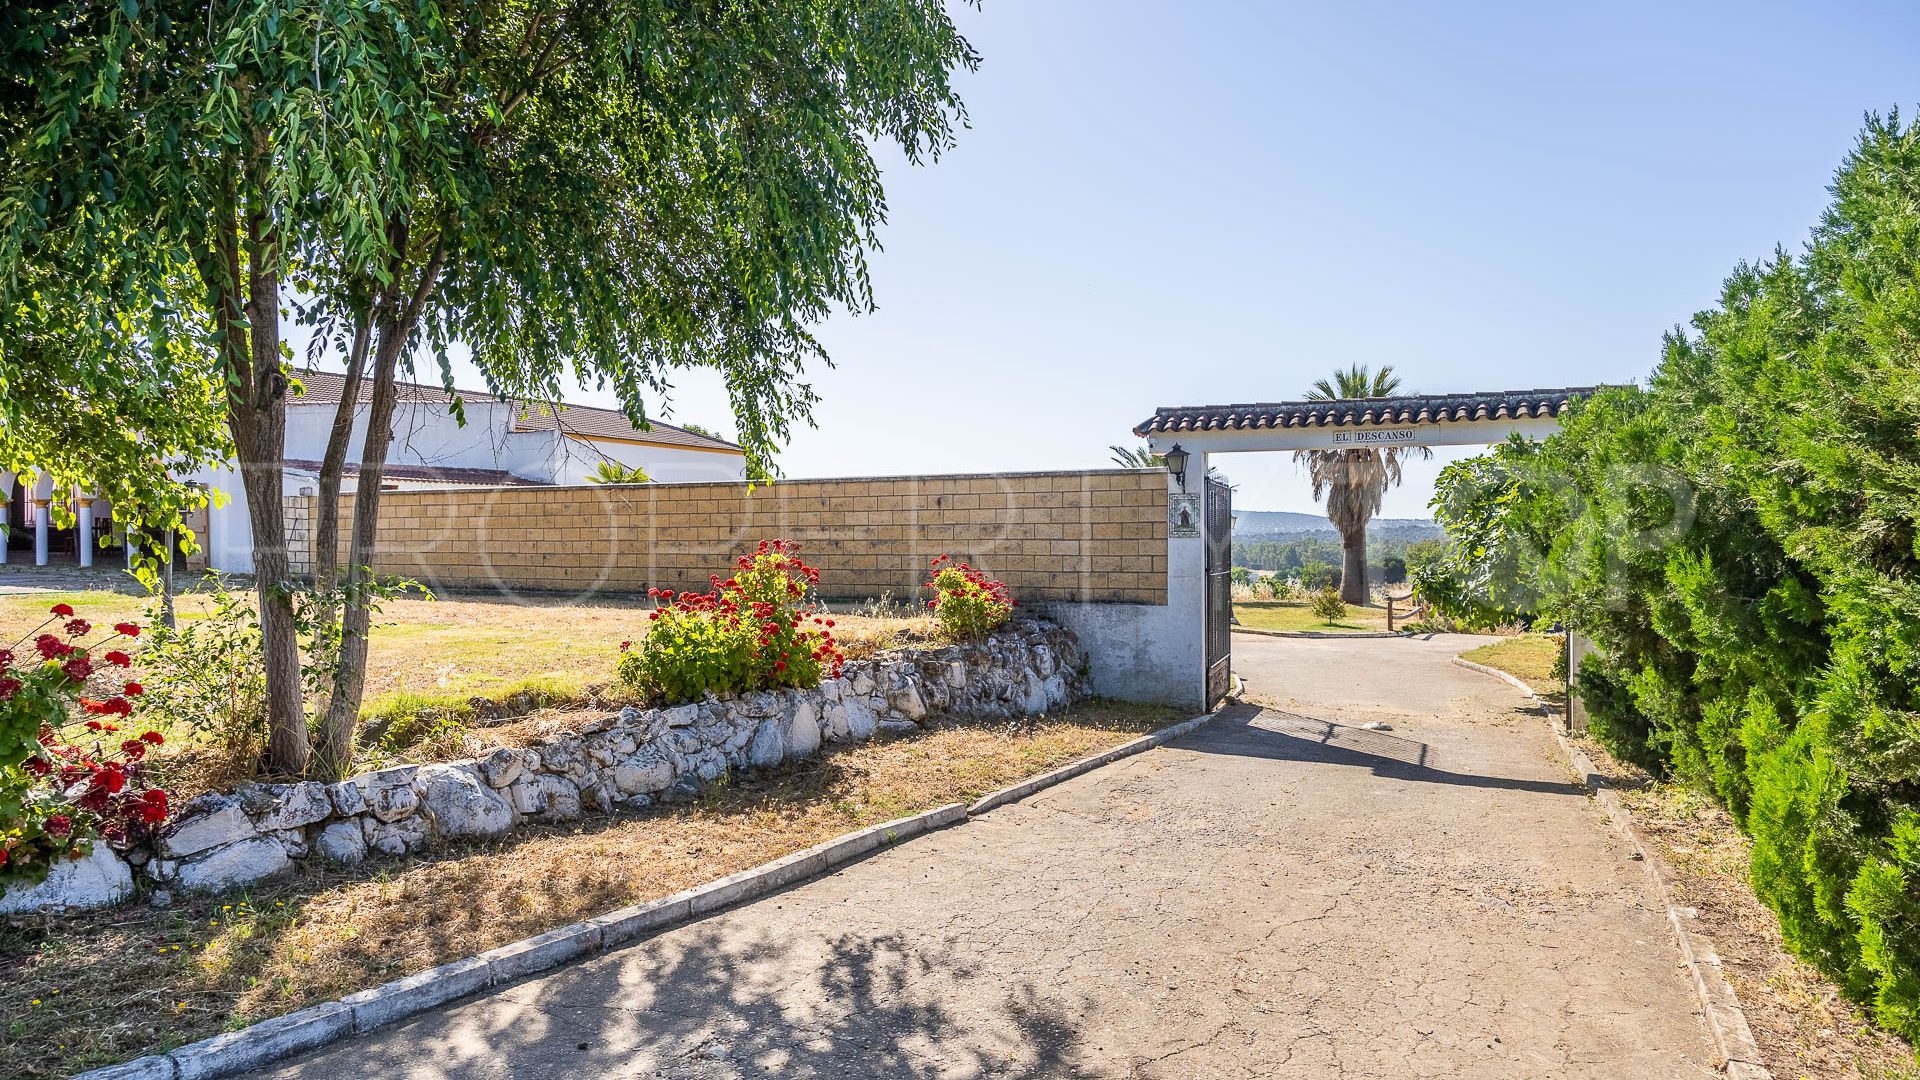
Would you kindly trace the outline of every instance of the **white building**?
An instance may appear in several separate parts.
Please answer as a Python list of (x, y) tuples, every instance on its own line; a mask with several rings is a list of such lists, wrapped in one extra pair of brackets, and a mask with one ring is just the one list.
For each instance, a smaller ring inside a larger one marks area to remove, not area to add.
[[(604, 461), (642, 469), (656, 482), (739, 481), (745, 479), (745, 453), (734, 443), (656, 421), (641, 431), (616, 410), (507, 400), (485, 392), (460, 390), (465, 425), (455, 420), (448, 391), (438, 385), (399, 383), (383, 486), (391, 489), (456, 486), (573, 485), (587, 483)], [(112, 506), (86, 492), (54, 491), (45, 476), (0, 474), (0, 525), (10, 525), (0, 561), (93, 565), (96, 558), (118, 565), (123, 553), (106, 558), (88, 540), (111, 533)], [(289, 494), (317, 491), (319, 468), (346, 380), (340, 373), (308, 372), (299, 376), (306, 393), (289, 399), (285, 457), (285, 491)], [(225, 494), (226, 502), (192, 522), (207, 565), (226, 572), (250, 572), (252, 536), (243, 487), (236, 468), (219, 468), (186, 477)], [(364, 436), (371, 388), (363, 381), (357, 417), (348, 452), (342, 491), (353, 492)], [(71, 529), (53, 528), (52, 505), (57, 502), (72, 510), (77, 520)]]

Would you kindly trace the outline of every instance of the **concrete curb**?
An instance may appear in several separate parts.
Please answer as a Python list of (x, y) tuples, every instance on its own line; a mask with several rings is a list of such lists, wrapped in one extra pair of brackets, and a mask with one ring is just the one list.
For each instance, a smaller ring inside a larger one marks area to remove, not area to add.
[[(1588, 789), (1605, 810), (1612, 826), (1638, 858), (1657, 898), (1664, 909), (1702, 1007), (1703, 1016), (1726, 1075), (1737, 1080), (1773, 1080), (1754, 1039), (1743, 1008), (1710, 941), (1697, 927), (1697, 911), (1675, 904), (1664, 861), (1645, 845), (1633, 828), (1629, 812), (1586, 753), (1552, 723), (1553, 735)], [(1551, 716), (1551, 709), (1541, 702), (1537, 693), (1520, 679), (1497, 669), (1455, 657), (1453, 663), (1499, 678), (1525, 693)]]
[(980, 798), (966, 808), (967, 817), (978, 816), (998, 807), (1023, 799), (1037, 792), (1084, 774), (1109, 763), (1144, 752), (1190, 733), (1214, 718), (1219, 713), (1209, 712), (1069, 764), (998, 790)]
[(1529, 696), (1544, 708), (1546, 703), (1540, 701), (1538, 694), (1526, 683), (1517, 677), (1493, 667), (1466, 660), (1461, 656), (1454, 656), (1451, 661), (1456, 665), (1498, 678)]
[(362, 1034), (483, 990), (509, 983), (624, 944), (684, 920), (768, 894), (902, 840), (967, 820), (968, 808), (956, 802), (916, 815), (871, 826), (683, 892), (608, 913), (373, 988), (160, 1054), (81, 1074), (72, 1080), (206, 1080), (238, 1074), (355, 1034)]

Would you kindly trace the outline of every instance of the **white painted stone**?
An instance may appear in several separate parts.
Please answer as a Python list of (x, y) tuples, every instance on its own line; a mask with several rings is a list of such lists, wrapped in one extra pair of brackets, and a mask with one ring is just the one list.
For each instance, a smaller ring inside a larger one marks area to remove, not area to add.
[(581, 801), (578, 787), (564, 777), (543, 773), (531, 778), (537, 786), (542, 807), (540, 811), (550, 818), (564, 820), (576, 818), (581, 814)]
[(271, 831), (263, 834), (280, 844), (290, 858), (298, 859), (303, 858), (309, 853), (310, 847), (303, 830), (295, 828)]
[(661, 728), (676, 728), (690, 726), (698, 720), (700, 713), (698, 703), (689, 703), (659, 711), (659, 715), (662, 719)]
[(320, 832), (313, 845), (321, 856), (338, 865), (356, 865), (366, 857), (367, 843), (362, 829), (357, 823), (343, 821), (330, 824)]
[(382, 822), (371, 816), (361, 819), (368, 849), (389, 855), (399, 855), (424, 848), (428, 838), (424, 823), (417, 817), (406, 818), (392, 823)]
[(418, 796), (412, 783), (418, 770), (418, 766), (403, 766), (384, 770), (358, 778), (368, 804), (369, 811), (379, 822), (392, 823), (412, 815), (418, 806)]
[(845, 710), (847, 733), (853, 740), (862, 741), (871, 738), (874, 733), (877, 718), (872, 708), (866, 700), (851, 698), (842, 703)]
[(433, 834), (442, 838), (490, 837), (506, 833), (514, 823), (513, 809), (507, 800), (482, 781), (475, 768), (458, 765), (428, 765), (419, 770), (416, 783), (422, 795), (425, 813), (430, 820)]
[(891, 692), (888, 699), (890, 708), (911, 720), (917, 721), (926, 715), (927, 709), (917, 684), (912, 681), (902, 687)]
[(753, 733), (752, 738), (746, 749), (746, 760), (749, 767), (764, 768), (779, 764), (786, 755), (786, 725), (779, 716), (769, 716), (761, 721)]
[(523, 755), (510, 748), (502, 748), (494, 751), (478, 762), (478, 766), (486, 782), (492, 787), (503, 788), (510, 786), (525, 772), (526, 764)]
[(264, 832), (294, 829), (326, 819), (333, 813), (333, 805), (325, 785), (312, 781), (288, 785), (271, 810), (256, 820), (257, 827)]
[(175, 875), (178, 884), (183, 888), (205, 892), (216, 892), (253, 883), (288, 870), (293, 865), (281, 844), (267, 837), (254, 836), (206, 852), (181, 863)]
[(104, 843), (96, 843), (91, 854), (79, 860), (63, 861), (53, 867), (44, 881), (25, 888), (15, 886), (0, 893), (0, 915), (59, 908), (95, 908), (119, 902), (129, 896), (133, 889), (132, 873), (127, 864)]
[(673, 765), (663, 754), (652, 748), (644, 748), (616, 766), (613, 773), (614, 786), (623, 796), (656, 792), (666, 789), (674, 779)]
[(367, 801), (360, 785), (353, 781), (349, 780), (329, 785), (327, 790), (336, 814), (343, 817), (353, 817), (365, 812), (367, 808)]
[(191, 855), (256, 835), (256, 829), (236, 800), (221, 800), (211, 803), (208, 811), (184, 815), (160, 840), (160, 849), (163, 854), (179, 857)]
[(812, 755), (817, 750), (821, 741), (821, 722), (819, 705), (810, 697), (803, 697), (795, 706), (793, 714), (788, 723), (787, 750), (789, 757), (800, 757)]

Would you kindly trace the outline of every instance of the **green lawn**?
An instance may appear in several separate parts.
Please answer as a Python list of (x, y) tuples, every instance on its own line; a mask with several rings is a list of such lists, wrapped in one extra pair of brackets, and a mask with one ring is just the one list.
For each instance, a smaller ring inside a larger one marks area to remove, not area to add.
[(1281, 631), (1307, 631), (1329, 633), (1378, 632), (1387, 630), (1385, 606), (1349, 606), (1347, 616), (1330, 625), (1313, 614), (1308, 603), (1276, 600), (1245, 600), (1233, 603), (1233, 611), (1241, 626), (1251, 629)]

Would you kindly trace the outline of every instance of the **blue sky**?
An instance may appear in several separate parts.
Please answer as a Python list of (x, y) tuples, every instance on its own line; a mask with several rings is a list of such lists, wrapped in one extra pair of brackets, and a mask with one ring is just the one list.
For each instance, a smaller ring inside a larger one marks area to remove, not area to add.
[[(1410, 4), (1101, 3), (992, 0), (956, 14), (985, 61), (962, 85), (973, 126), (939, 163), (918, 169), (885, 155), (891, 217), (873, 266), (878, 312), (832, 319), (820, 332), (838, 366), (815, 371), (818, 429), (799, 431), (781, 462), (790, 477), (1097, 466), (1156, 405), (1294, 398), (1336, 365), (1392, 363), (1417, 392), (1485, 390), (1634, 380), (1657, 360), (1660, 333), (1710, 303), (1734, 262), (1801, 245), (1865, 111), (1920, 104), (1920, 5), (1893, 3)], [(1241, 508), (1313, 510), (1310, 492), (1287, 454), (1228, 457)], [(716, 385), (689, 377), (671, 404), (673, 418), (731, 429)], [(1440, 459), (1413, 470), (1384, 513), (1421, 517)]]

